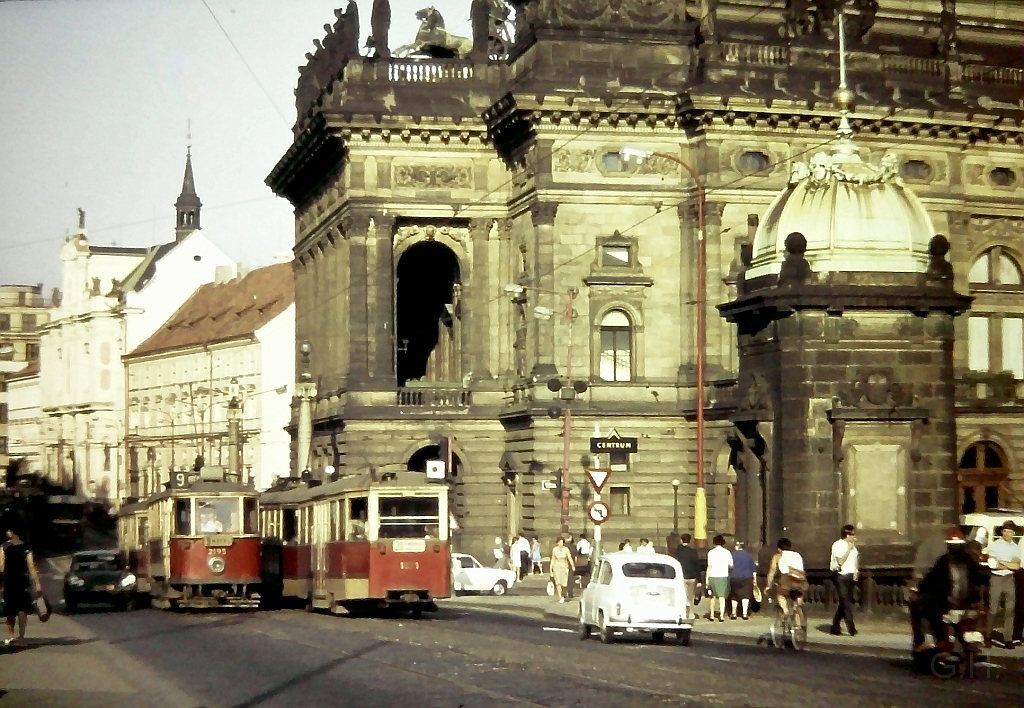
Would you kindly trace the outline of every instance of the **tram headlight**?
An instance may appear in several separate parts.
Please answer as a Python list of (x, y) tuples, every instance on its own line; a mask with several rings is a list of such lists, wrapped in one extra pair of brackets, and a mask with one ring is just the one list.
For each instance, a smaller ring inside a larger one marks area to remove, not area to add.
[(120, 584), (121, 588), (127, 588), (132, 586), (136, 584), (137, 580), (136, 576), (132, 573), (128, 573), (121, 579)]
[(70, 575), (67, 581), (69, 586), (76, 587), (80, 587), (85, 584), (84, 580), (75, 575)]
[(226, 564), (225, 559), (219, 556), (208, 558), (207, 564), (210, 571), (217, 575), (222, 574), (226, 568)]

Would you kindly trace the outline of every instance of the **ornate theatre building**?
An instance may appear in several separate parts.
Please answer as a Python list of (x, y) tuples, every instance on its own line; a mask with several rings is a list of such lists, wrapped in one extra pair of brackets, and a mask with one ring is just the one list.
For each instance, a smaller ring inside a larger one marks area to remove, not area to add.
[[(467, 0), (474, 37), (452, 37), (432, 9), (412, 46), (391, 47), (389, 2), (377, 0), (362, 26), (355, 2), (342, 9), (299, 73), (293, 143), (266, 181), (295, 206), (296, 340), (311, 343), (307, 370), (316, 388), (309, 469), (344, 472), (391, 464), (420, 469), (450, 448), (449, 476), (463, 550), (485, 554), (497, 536), (521, 530), (550, 542), (559, 529), (561, 493), (567, 489), (572, 532), (589, 531), (584, 511), (593, 494), (582, 472), (588, 464), (611, 465), (605, 543), (694, 530), (698, 448), (702, 444), (708, 535), (731, 534), (756, 545), (784, 534), (819, 568), (841, 523), (857, 524), (868, 565), (903, 566), (917, 541), (968, 510), (1021, 505), (1024, 494), (1024, 55), (1024, 6), (975, 0), (717, 0)], [(635, 454), (592, 460), (589, 439), (612, 430), (638, 440)], [(698, 308), (706, 315), (706, 346), (698, 352)], [(845, 5), (845, 49), (840, 62), (838, 14)], [(697, 400), (697, 368), (704, 371), (704, 400)], [(696, 433), (698, 405), (706, 422), (702, 442)]]

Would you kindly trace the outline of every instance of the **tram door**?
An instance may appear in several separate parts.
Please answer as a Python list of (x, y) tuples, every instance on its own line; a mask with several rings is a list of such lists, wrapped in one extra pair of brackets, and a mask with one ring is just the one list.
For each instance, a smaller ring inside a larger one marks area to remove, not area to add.
[(311, 553), (314, 570), (314, 595), (323, 595), (325, 592), (327, 564), (327, 544), (329, 540), (331, 519), (329, 514), (331, 501), (314, 504), (313, 509), (313, 533)]

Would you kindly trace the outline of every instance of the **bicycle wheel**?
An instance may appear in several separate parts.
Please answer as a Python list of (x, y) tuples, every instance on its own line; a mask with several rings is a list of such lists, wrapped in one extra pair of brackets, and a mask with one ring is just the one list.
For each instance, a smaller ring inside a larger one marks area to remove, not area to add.
[(775, 647), (779, 649), (784, 649), (786, 640), (786, 617), (780, 606), (776, 605), (776, 613), (770, 629), (771, 640)]
[(790, 639), (795, 650), (801, 651), (805, 649), (807, 641), (806, 618), (802, 605), (798, 605), (793, 611), (790, 621)]

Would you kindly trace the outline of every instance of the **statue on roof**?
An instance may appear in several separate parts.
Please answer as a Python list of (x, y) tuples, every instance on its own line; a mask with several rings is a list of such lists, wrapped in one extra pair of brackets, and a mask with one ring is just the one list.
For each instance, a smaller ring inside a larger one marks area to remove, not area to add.
[(397, 49), (394, 53), (398, 56), (423, 55), (435, 58), (463, 58), (470, 54), (474, 46), (473, 40), (452, 34), (446, 30), (443, 15), (435, 8), (431, 6), (420, 10), (416, 14), (416, 18), (420, 20), (421, 24), (414, 41)]
[(503, 56), (507, 54), (511, 44), (511, 39), (508, 29), (508, 19), (510, 15), (510, 10), (505, 0), (473, 0), (471, 6), (471, 23), (473, 30), (473, 52), (479, 57), (485, 59), (491, 56)]
[(359, 38), (360, 34), (359, 21), (359, 10), (355, 0), (350, 0), (343, 14), (340, 10), (335, 10), (338, 20), (336, 27), (336, 33), (339, 37), (339, 45), (342, 52), (348, 57), (359, 56)]
[(78, 215), (78, 227), (81, 231), (85, 229), (85, 217), (86, 215), (84, 209), (80, 208), (77, 209)]
[(390, 58), (391, 54), (389, 46), (389, 32), (391, 21), (391, 8), (389, 0), (374, 0), (371, 11), (371, 34), (367, 41), (366, 46), (374, 51), (374, 56), (380, 58)]
[(714, 42), (717, 37), (717, 12), (718, 0), (700, 0), (700, 32), (704, 42)]
[(956, 0), (942, 0), (942, 7), (939, 20), (940, 36), (938, 40), (938, 49), (940, 54), (944, 57), (948, 58), (957, 54), (958, 48)]

